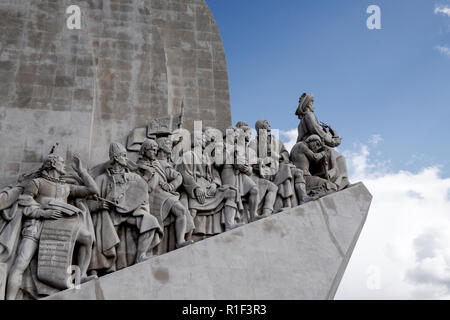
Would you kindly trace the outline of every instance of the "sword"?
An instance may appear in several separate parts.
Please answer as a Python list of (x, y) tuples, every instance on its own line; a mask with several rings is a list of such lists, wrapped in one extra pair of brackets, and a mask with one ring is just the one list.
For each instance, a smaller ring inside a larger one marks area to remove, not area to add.
[(114, 206), (119, 209), (126, 211), (129, 209), (123, 207), (112, 201), (101, 197), (97, 195), (94, 196), (94, 197), (99, 200), (100, 200), (104, 201)]

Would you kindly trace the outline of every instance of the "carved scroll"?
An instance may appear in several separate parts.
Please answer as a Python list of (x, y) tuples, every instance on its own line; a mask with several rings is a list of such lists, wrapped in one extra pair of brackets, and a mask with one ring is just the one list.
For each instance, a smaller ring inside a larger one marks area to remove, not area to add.
[(77, 216), (69, 218), (61, 218), (57, 220), (45, 220), (39, 244), (38, 263), (38, 279), (43, 282), (59, 289), (68, 289), (67, 285), (70, 275), (67, 270), (72, 264), (72, 258), (76, 240), (77, 234), (80, 228), (80, 220)]

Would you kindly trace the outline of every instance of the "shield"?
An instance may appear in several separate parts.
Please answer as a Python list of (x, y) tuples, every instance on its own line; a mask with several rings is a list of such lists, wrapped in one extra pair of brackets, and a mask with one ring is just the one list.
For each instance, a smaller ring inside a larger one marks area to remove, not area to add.
[(141, 206), (144, 202), (148, 200), (148, 186), (146, 182), (140, 176), (136, 175), (131, 175), (128, 180), (125, 188), (120, 196), (120, 198), (116, 200), (117, 208), (116, 206), (116, 211), (120, 213), (128, 213), (134, 211)]

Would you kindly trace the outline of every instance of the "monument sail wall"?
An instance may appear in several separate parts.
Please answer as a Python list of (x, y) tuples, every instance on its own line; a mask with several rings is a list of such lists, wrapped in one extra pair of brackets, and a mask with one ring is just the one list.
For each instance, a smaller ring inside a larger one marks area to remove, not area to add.
[(92, 0), (75, 2), (81, 9), (81, 30), (70, 30), (66, 23), (69, 16), (66, 11), (73, 1), (66, 0), (56, 1), (52, 0), (30, 1), (2, 0), (0, 4), (0, 137), (0, 187), (15, 183), (20, 174), (32, 172), (40, 166), (42, 159), (56, 142), (60, 143), (59, 151), (68, 159), (75, 153), (90, 167), (103, 161), (107, 156), (107, 147), (112, 140), (125, 144), (127, 136), (132, 129), (146, 126), (149, 120), (159, 117), (179, 114), (184, 105), (183, 128), (192, 129), (194, 120), (202, 120), (205, 125), (224, 129), (231, 124), (227, 67), (222, 41), (215, 21), (204, 0)]

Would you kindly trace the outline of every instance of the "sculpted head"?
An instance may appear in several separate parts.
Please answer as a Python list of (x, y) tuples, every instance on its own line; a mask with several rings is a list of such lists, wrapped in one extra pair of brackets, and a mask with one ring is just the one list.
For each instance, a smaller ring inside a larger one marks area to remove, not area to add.
[(303, 93), (300, 98), (299, 100), (299, 104), (296, 113), (296, 115), (300, 118), (298, 119), (302, 119), (306, 112), (314, 112), (315, 108), (314, 107), (314, 95), (312, 94)]
[(321, 151), (323, 147), (323, 143), (321, 139), (318, 135), (312, 135), (305, 140), (307, 141), (305, 141), (310, 149), (311, 150), (316, 153)]
[(156, 140), (157, 145), (159, 148), (161, 150), (167, 153), (167, 154), (171, 154), (172, 153), (173, 145), (172, 140), (168, 137), (161, 137)]
[(207, 146), (208, 144), (220, 141), (223, 137), (223, 133), (219, 130), (215, 128), (211, 127), (205, 127), (203, 132), (205, 137), (206, 142)]
[(64, 159), (60, 156), (55, 154), (50, 154), (44, 158), (44, 161), (42, 166), (42, 170), (49, 171), (54, 170), (61, 175), (67, 174), (66, 173), (65, 167), (65, 163)]
[(142, 144), (139, 153), (141, 156), (149, 159), (152, 160), (156, 159), (157, 154), (159, 150), (158, 143), (151, 139), (146, 139)]
[(191, 138), (192, 144), (194, 147), (199, 146), (197, 147), (205, 148), (206, 144), (205, 134), (203, 132), (199, 131), (195, 131), (191, 134)]
[(110, 160), (123, 166), (127, 166), (128, 162), (127, 156), (127, 152), (124, 146), (119, 143), (115, 142), (114, 142), (110, 144), (109, 152), (109, 156)]
[(260, 130), (265, 130), (270, 133), (271, 129), (270, 125), (267, 120), (258, 120), (255, 124), (255, 128), (259, 136)]
[(243, 121), (239, 121), (236, 125), (236, 128), (240, 129), (244, 131), (245, 137), (246, 142), (249, 142), (251, 138), (252, 134), (251, 128), (250, 127), (247, 123)]

